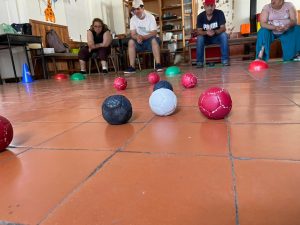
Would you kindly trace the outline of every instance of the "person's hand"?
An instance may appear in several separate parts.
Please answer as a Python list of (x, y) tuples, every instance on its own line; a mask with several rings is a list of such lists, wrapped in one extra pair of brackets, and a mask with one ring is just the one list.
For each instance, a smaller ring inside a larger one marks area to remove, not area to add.
[(275, 26), (275, 31), (280, 32), (282, 32), (286, 31), (284, 26)]
[(143, 41), (143, 37), (141, 35), (137, 35), (137, 41), (140, 45)]
[(283, 26), (283, 30), (286, 31), (291, 27), (290, 24), (287, 24)]
[(211, 37), (215, 35), (215, 31), (213, 30), (207, 30), (207, 35)]

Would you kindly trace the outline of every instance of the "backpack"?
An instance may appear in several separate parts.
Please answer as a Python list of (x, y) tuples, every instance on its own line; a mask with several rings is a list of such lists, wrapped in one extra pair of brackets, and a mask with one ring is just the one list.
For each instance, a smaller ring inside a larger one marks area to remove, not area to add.
[(18, 32), (18, 33), (28, 35), (32, 35), (32, 27), (30, 23), (27, 23), (19, 24), (14, 23), (10, 25)]
[(3, 23), (1, 24), (0, 25), (0, 34), (11, 33), (17, 33), (17, 31), (11, 26), (7, 24)]
[(62, 53), (69, 52), (69, 48), (68, 48), (67, 44), (64, 44), (58, 35), (55, 30), (52, 29), (46, 32), (46, 40), (48, 47), (53, 48), (56, 53)]

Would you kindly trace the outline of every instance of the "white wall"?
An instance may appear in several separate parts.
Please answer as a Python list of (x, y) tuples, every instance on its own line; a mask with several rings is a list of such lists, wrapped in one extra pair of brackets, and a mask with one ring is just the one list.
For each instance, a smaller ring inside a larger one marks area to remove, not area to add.
[(117, 34), (124, 34), (126, 32), (125, 27), (124, 15), (123, 6), (123, 1), (121, 0), (112, 0), (112, 7), (114, 22), (114, 30), (116, 33)]
[(89, 28), (91, 19), (90, 18), (89, 4), (87, 0), (77, 0), (75, 3), (75, 0), (67, 0), (64, 5), (65, 9), (65, 13), (66, 19), (67, 24), (70, 37), (73, 40), (78, 41), (83, 40), (81, 41), (86, 41), (86, 35), (88, 28)]
[(0, 23), (4, 23), (8, 24), (15, 23), (13, 22), (18, 23), (19, 21), (19, 14), (17, 9), (18, 9), (16, 0), (0, 0), (0, 6), (1, 4), (0, 11)]
[(81, 36), (81, 41), (86, 41), (86, 32), (89, 28), (93, 19), (95, 18), (99, 18), (103, 20), (105, 24), (107, 24), (110, 30), (117, 33), (125, 33), (124, 20), (122, 0), (110, 0), (112, 1), (104, 0), (77, 0), (75, 3), (75, 0), (65, 0), (64, 6), (67, 23), (69, 30), (70, 37), (74, 40), (79, 41)]
[[(76, 41), (86, 41), (86, 32), (89, 28), (93, 19), (97, 17), (103, 20), (111, 30), (117, 33), (125, 33), (123, 9), (122, 0), (58, 0), (52, 7), (56, 17), (56, 24), (64, 25), (68, 26), (70, 38)], [(26, 23), (31, 19), (48, 22), (50, 21), (45, 21), (44, 11), (46, 7), (47, 0), (0, 0), (0, 23), (5, 23), (9, 24), (14, 23)]]

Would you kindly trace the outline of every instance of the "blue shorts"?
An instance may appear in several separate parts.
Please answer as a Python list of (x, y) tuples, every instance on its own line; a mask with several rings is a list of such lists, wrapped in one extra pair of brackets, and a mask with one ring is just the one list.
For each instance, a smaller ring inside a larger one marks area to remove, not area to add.
[(152, 47), (151, 40), (155, 38), (158, 44), (159, 44), (160, 46), (161, 42), (159, 37), (153, 37), (155, 36), (148, 38), (150, 39), (145, 40), (140, 44), (135, 40), (134, 39), (135, 43), (136, 51), (139, 52), (143, 52), (148, 51), (152, 52)]

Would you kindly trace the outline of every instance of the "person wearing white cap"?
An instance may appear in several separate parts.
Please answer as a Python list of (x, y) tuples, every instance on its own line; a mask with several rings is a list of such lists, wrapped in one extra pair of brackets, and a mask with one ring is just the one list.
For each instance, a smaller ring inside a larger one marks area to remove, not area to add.
[(132, 7), (134, 15), (130, 20), (130, 28), (131, 38), (128, 43), (128, 53), (129, 57), (130, 65), (128, 69), (123, 72), (126, 73), (136, 73), (135, 64), (136, 52), (152, 51), (156, 63), (155, 68), (157, 72), (162, 71), (162, 67), (160, 63), (160, 40), (157, 36), (157, 25), (154, 17), (151, 13), (147, 12), (144, 8), (144, 4), (142, 0), (133, 0)]

